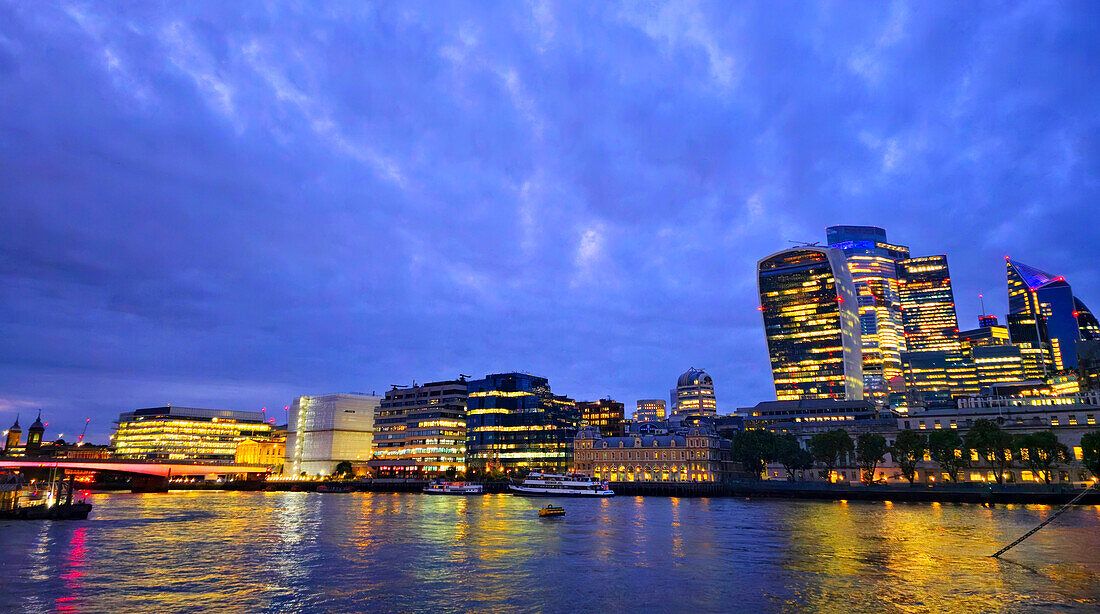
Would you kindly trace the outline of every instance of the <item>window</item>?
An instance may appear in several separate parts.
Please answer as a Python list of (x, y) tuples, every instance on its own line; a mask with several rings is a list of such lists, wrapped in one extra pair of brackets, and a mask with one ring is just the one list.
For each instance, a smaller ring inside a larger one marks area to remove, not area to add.
[(1081, 446), (1073, 446), (1073, 452), (1074, 458), (1078, 461), (1083, 461), (1083, 450)]
[(1052, 426), (1059, 426), (1059, 420), (1057, 416), (1051, 416), (1051, 417), (1050, 421)]
[(1069, 425), (1074, 426), (1078, 425), (1077, 424), (1077, 420), (1075, 415), (1069, 415), (1068, 417), (1068, 421)]
[(938, 419), (934, 421), (934, 428), (937, 429), (937, 430), (942, 428), (940, 420), (939, 421)]
[(1093, 414), (1089, 414), (1087, 415), (1086, 416), (1086, 421), (1088, 425), (1095, 425), (1095, 415)]

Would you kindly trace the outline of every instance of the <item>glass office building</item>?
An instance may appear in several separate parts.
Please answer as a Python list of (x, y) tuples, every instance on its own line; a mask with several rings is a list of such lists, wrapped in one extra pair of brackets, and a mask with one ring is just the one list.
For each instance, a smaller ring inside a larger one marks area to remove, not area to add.
[(824, 398), (847, 400), (863, 400), (862, 354), (857, 295), (844, 254), (838, 249), (807, 246), (781, 251), (758, 262), (758, 285), (760, 305), (778, 401)]
[(666, 402), (662, 399), (643, 399), (637, 401), (634, 417), (635, 422), (659, 422), (666, 420)]
[(374, 473), (381, 476), (435, 477), (450, 471), (465, 472), (467, 381), (460, 379), (396, 387), (386, 393), (374, 414), (374, 459), (368, 463)]
[(898, 261), (897, 270), (906, 349), (910, 352), (935, 351), (959, 351), (958, 324), (947, 258), (944, 254), (907, 259)]
[(597, 427), (603, 437), (625, 436), (625, 405), (609, 398), (591, 402), (577, 402), (576, 407), (581, 416), (583, 426)]
[(234, 461), (239, 444), (246, 439), (267, 440), (273, 436), (273, 426), (265, 422), (262, 412), (223, 410), (167, 406), (141, 409), (120, 414), (111, 442), (116, 457), (127, 459), (188, 459)]
[(553, 394), (546, 378), (520, 373), (488, 374), (484, 379), (469, 381), (467, 403), (467, 464), (470, 470), (483, 471), (493, 468), (512, 470), (519, 468), (540, 468), (550, 471), (566, 471), (571, 465), (573, 440), (579, 428), (580, 416), (572, 399)]
[(833, 226), (826, 229), (829, 246), (844, 252), (857, 294), (862, 350), (862, 366), (865, 398), (882, 405), (888, 401), (890, 380), (903, 375), (901, 353), (906, 350), (896, 267), (896, 261), (909, 258), (909, 247), (887, 244), (885, 229), (871, 226)]
[(1076, 350), (1077, 343), (1083, 338), (1090, 338), (1094, 335), (1095, 319), (1084, 303), (1073, 295), (1071, 286), (1061, 276), (1055, 277), (1046, 272), (1006, 257), (1006, 273), (1009, 298), (1009, 315), (1028, 316), (1036, 323), (1035, 333), (1020, 329), (1021, 339), (1012, 338), (1014, 343), (1024, 343), (1049, 351), (1054, 371), (1075, 369), (1077, 365)]

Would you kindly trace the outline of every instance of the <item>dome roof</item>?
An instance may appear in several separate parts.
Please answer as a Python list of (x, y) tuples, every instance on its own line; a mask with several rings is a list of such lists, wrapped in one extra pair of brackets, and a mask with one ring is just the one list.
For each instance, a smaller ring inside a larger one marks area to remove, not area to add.
[(38, 416), (33, 424), (29, 428), (33, 430), (35, 429), (44, 430), (45, 427), (41, 421), (41, 415), (39, 411)]
[(677, 387), (693, 386), (700, 385), (712, 385), (712, 380), (710, 376), (706, 374), (703, 370), (692, 367), (678, 378), (677, 383)]
[(14, 424), (10, 427), (9, 431), (20, 431), (21, 433), (21, 426), (20, 428), (18, 413), (17, 415)]

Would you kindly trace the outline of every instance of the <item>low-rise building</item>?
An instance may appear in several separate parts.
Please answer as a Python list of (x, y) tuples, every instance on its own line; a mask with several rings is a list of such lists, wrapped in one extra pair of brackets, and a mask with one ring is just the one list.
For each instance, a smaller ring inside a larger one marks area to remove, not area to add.
[(249, 438), (268, 439), (274, 428), (265, 422), (262, 412), (223, 410), (166, 406), (140, 409), (120, 414), (111, 442), (116, 457), (130, 459), (190, 459), (234, 461), (239, 442)]
[(284, 436), (274, 436), (268, 439), (258, 438), (254, 439), (248, 438), (238, 444), (235, 456), (235, 462), (240, 465), (263, 466), (271, 468), (274, 473), (282, 473), (285, 461), (286, 441)]
[(664, 399), (643, 399), (637, 401), (634, 417), (634, 422), (638, 423), (645, 422), (660, 422), (666, 420), (666, 405)]
[(590, 402), (577, 402), (576, 406), (580, 413), (583, 425), (595, 427), (605, 436), (625, 436), (624, 415), (624, 404), (608, 398)]
[(380, 402), (380, 397), (355, 393), (338, 393), (322, 395), (298, 397), (291, 406), (289, 429), (287, 437), (284, 475), (330, 475), (339, 463), (344, 461), (365, 466), (373, 455), (374, 413)]
[(679, 434), (605, 437), (593, 428), (582, 429), (574, 441), (574, 471), (609, 481), (636, 482), (720, 482), (726, 480), (732, 471), (729, 442), (718, 437), (711, 428), (697, 427), (680, 430)]

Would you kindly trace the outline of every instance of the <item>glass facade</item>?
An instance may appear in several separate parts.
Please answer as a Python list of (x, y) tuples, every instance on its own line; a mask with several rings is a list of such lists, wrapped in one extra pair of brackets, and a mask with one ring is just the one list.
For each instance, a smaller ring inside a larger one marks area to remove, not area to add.
[(906, 350), (896, 267), (896, 261), (909, 258), (909, 247), (893, 245), (886, 242), (886, 232), (883, 228), (863, 226), (835, 226), (827, 228), (827, 237), (830, 247), (841, 250), (845, 255), (857, 294), (862, 348), (862, 366), (865, 398), (882, 405), (888, 401), (890, 380), (903, 375), (901, 353)]
[(863, 400), (862, 350), (860, 336), (857, 295), (843, 252), (836, 249), (808, 246), (781, 251), (758, 262), (758, 286), (764, 327), (778, 400), (790, 400), (824, 398), (855, 400)]
[(577, 402), (576, 405), (582, 420), (582, 426), (592, 426), (597, 428), (604, 437), (622, 436), (625, 434), (625, 408), (623, 403), (614, 401), (610, 399), (602, 399), (594, 402)]
[(523, 467), (559, 471), (568, 470), (572, 461), (572, 443), (579, 427), (580, 417), (572, 399), (552, 394), (547, 378), (520, 373), (490, 374), (485, 379), (469, 381), (467, 404), (467, 465), (472, 470), (484, 471), (492, 467), (507, 470)]
[(120, 414), (111, 442), (117, 457), (127, 459), (194, 459), (234, 461), (239, 444), (246, 439), (268, 440), (273, 436), (273, 426), (264, 422), (262, 412), (251, 412), (178, 407), (162, 407), (141, 409)]
[(1030, 331), (1020, 330), (1022, 337), (1020, 341), (1013, 337), (1013, 343), (1026, 343), (1037, 349), (1044, 349), (1050, 353), (1050, 362), (1055, 372), (1073, 369), (1077, 367), (1076, 344), (1082, 339), (1092, 338), (1091, 325), (1095, 324), (1095, 319), (1082, 302), (1073, 295), (1071, 286), (1061, 277), (1054, 277), (1043, 271), (1010, 259), (1006, 258), (1006, 274), (1009, 297), (1009, 315), (1028, 316), (1040, 323), (1034, 336)]
[(958, 325), (947, 259), (946, 255), (937, 255), (900, 260), (897, 264), (897, 269), (906, 348), (908, 352), (937, 351), (959, 351)]
[(676, 387), (670, 391), (674, 415), (684, 417), (714, 417), (717, 413), (717, 408), (712, 378), (702, 370), (692, 367), (678, 378)]
[(405, 475), (425, 477), (439, 476), (450, 469), (465, 472), (467, 383), (463, 380), (450, 380), (388, 390), (374, 414), (374, 459), (369, 464), (378, 475)]
[(664, 399), (643, 399), (637, 401), (636, 410), (634, 417), (635, 422), (659, 422), (665, 420), (666, 416), (666, 405)]

